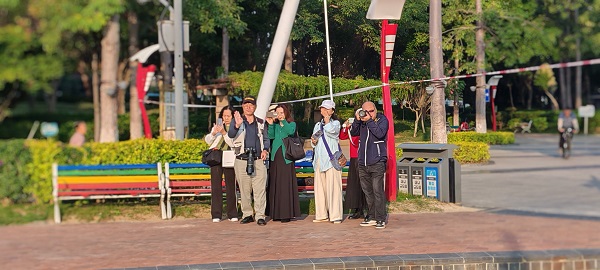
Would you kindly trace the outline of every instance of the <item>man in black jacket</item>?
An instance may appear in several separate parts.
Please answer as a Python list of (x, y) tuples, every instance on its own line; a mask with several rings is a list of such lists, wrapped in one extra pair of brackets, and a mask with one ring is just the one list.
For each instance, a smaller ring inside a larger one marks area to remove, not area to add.
[(362, 189), (365, 195), (368, 207), (368, 218), (359, 225), (363, 226), (374, 226), (379, 229), (385, 228), (387, 215), (386, 210), (386, 201), (384, 189), (384, 174), (386, 170), (387, 154), (386, 139), (388, 128), (388, 120), (382, 113), (378, 113), (374, 103), (372, 102), (366, 102), (362, 105), (362, 109), (355, 114), (356, 119), (352, 125), (351, 132), (351, 136), (360, 136), (358, 154), (358, 164), (359, 178)]

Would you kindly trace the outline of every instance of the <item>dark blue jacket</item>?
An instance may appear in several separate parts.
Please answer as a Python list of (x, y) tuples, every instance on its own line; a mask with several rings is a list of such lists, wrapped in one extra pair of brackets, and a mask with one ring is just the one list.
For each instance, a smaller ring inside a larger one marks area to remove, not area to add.
[(371, 119), (364, 121), (357, 120), (353, 122), (350, 134), (353, 136), (360, 136), (358, 152), (358, 159), (359, 165), (371, 165), (381, 161), (387, 161), (387, 145), (386, 141), (388, 128), (388, 120), (382, 113), (377, 113), (376, 119)]

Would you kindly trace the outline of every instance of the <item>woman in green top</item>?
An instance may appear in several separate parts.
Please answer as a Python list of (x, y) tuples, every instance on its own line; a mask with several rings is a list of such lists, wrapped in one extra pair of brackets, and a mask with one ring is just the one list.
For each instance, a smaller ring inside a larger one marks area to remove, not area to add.
[(269, 185), (268, 196), (269, 214), (272, 220), (276, 221), (279, 220), (283, 223), (288, 222), (293, 218), (301, 216), (299, 202), (298, 187), (296, 177), (295, 162), (285, 159), (284, 154), (286, 149), (283, 143), (283, 139), (290, 136), (294, 136), (296, 132), (296, 125), (290, 112), (286, 105), (278, 105), (275, 110), (276, 117), (267, 117), (266, 120), (269, 124), (268, 129), (268, 137), (272, 139), (269, 175)]

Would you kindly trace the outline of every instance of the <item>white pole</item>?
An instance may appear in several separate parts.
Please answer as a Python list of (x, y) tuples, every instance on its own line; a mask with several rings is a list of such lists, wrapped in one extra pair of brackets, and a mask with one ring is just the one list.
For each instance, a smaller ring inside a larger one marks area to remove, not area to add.
[(175, 66), (174, 64), (175, 72), (175, 140), (184, 140), (183, 106), (183, 32), (182, 9), (182, 0), (174, 0), (174, 22), (175, 54), (174, 58)]
[(329, 85), (330, 99), (333, 101), (332, 77), (331, 72), (331, 59), (330, 52), (329, 37), (328, 22), (327, 1), (328, 0), (323, 0), (324, 6), (325, 27), (326, 35), (326, 39), (327, 57), (328, 75)]
[(257, 100), (257, 107), (255, 113), (258, 117), (264, 118), (271, 102), (283, 61), (284, 56), (295, 18), (300, 0), (285, 0), (284, 4), (272, 45), (258, 95)]

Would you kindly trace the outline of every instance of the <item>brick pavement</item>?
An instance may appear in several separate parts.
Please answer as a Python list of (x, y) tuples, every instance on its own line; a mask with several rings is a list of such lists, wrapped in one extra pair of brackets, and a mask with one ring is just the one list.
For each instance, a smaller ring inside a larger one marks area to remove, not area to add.
[(264, 228), (251, 223), (243, 225), (229, 222), (213, 223), (207, 219), (195, 219), (149, 222), (122, 222), (87, 224), (35, 224), (0, 227), (0, 263), (3, 269), (86, 269), (158, 266), (289, 259), (409, 254), (452, 253), (488, 251), (537, 250), (587, 248), (600, 248), (600, 219), (569, 219), (549, 217), (501, 214), (483, 212), (470, 212), (419, 214), (390, 214), (388, 228), (381, 230), (360, 227), (356, 220), (346, 220), (343, 224), (311, 223), (312, 217), (285, 224), (270, 221)]

